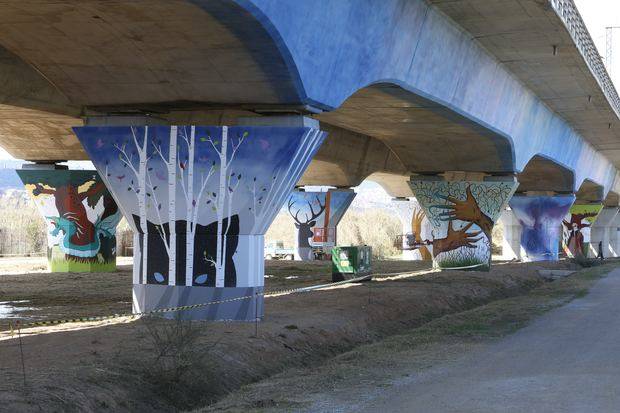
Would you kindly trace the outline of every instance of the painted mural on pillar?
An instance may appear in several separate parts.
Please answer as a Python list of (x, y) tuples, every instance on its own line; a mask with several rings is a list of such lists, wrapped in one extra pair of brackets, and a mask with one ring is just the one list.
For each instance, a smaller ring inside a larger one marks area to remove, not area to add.
[(403, 251), (403, 259), (420, 260), (432, 260), (432, 227), (423, 210), (419, 203), (414, 199), (395, 201), (396, 209), (400, 218), (403, 230), (402, 239), (399, 243)]
[(525, 254), (522, 259), (526, 261), (557, 261), (558, 257), (562, 221), (575, 200), (575, 195), (559, 196), (513, 196), (509, 203), (512, 210), (521, 225), (522, 229), (520, 245)]
[[(225, 287), (232, 294), (247, 294), (247, 288), (262, 288), (264, 275), (263, 252), (264, 234), (325, 137), (323, 132), (309, 128), (175, 126), (150, 127), (92, 127), (74, 128), (80, 141), (111, 189), (121, 209), (138, 235), (134, 249), (134, 285), (158, 286)], [(238, 312), (246, 304), (238, 302), (228, 307), (230, 311), (225, 314), (218, 310), (198, 318), (253, 319), (250, 307)], [(171, 306), (177, 300), (187, 301), (187, 297), (170, 298), (171, 294), (163, 294), (155, 306)], [(203, 301), (210, 292), (190, 294), (194, 299)]]
[(48, 246), (47, 251), (49, 267), (52, 272), (89, 272), (112, 271), (116, 270), (116, 241), (115, 236), (116, 228), (121, 218), (121, 213), (100, 177), (95, 171), (56, 170), (18, 170), (17, 172), (40, 212), (45, 218), (48, 224)]
[(568, 257), (587, 256), (590, 239), (590, 227), (595, 221), (603, 207), (603, 204), (575, 204), (570, 209), (569, 213), (563, 221), (563, 250)]
[(330, 247), (336, 245), (336, 228), (357, 194), (351, 190), (331, 190), (323, 192), (292, 191), (287, 203), (287, 210), (294, 221), (296, 236), (296, 260), (314, 260), (313, 248), (320, 247)]
[(435, 266), (444, 269), (456, 268), (486, 270), (490, 268), (492, 233), (494, 224), (519, 184), (514, 181), (486, 181), (482, 182), (430, 180), (410, 180), (410, 185), (415, 196), (422, 207), (433, 228), (432, 252)]

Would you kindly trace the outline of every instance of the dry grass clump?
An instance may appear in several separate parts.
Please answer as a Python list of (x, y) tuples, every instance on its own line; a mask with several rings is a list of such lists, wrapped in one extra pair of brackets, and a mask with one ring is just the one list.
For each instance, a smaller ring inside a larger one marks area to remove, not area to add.
[(24, 191), (12, 191), (0, 194), (0, 255), (13, 255), (44, 254), (47, 243), (46, 237), (47, 225), (43, 218), (37, 210), (35, 204)]

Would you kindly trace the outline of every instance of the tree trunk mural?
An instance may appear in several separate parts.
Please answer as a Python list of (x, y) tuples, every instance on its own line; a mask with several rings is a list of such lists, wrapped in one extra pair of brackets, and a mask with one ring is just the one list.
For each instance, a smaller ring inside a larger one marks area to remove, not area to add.
[(603, 204), (574, 204), (570, 209), (569, 213), (563, 221), (563, 247), (564, 251), (568, 257), (587, 257), (588, 253), (588, 248), (590, 240), (590, 227), (595, 221), (603, 207)]
[(48, 222), (50, 229), (48, 236), (48, 253), (51, 271), (82, 271), (113, 270), (115, 266), (115, 229), (121, 217), (117, 206), (98, 174), (94, 171), (72, 171), (60, 169), (51, 170), (22, 170), (17, 172), (25, 184), (37, 206)]

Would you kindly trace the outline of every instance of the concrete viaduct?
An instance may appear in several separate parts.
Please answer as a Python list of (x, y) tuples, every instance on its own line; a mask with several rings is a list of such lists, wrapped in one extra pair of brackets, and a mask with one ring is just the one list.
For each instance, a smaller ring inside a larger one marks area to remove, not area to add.
[[(583, 230), (592, 226), (591, 243), (602, 240), (614, 250), (620, 187), (620, 99), (572, 0), (491, 0), (483, 2), (460, 0), (226, 0), (52, 1), (6, 0), (0, 13), (0, 144), (14, 156), (42, 164), (91, 158), (119, 207), (135, 228), (134, 306), (139, 310), (261, 293), (262, 285), (262, 236), (294, 186), (325, 185), (348, 189), (370, 177), (396, 198), (416, 197), (431, 224), (433, 260), (440, 268), (489, 267), (491, 229), (509, 202), (516, 217), (512, 246), (526, 259), (558, 259), (559, 227), (566, 214), (573, 212), (565, 230), (567, 250), (577, 253), (584, 248)], [(234, 304), (214, 314), (196, 310), (197, 318), (254, 318), (254, 307)], [(603, 205), (602, 220), (594, 224)]]

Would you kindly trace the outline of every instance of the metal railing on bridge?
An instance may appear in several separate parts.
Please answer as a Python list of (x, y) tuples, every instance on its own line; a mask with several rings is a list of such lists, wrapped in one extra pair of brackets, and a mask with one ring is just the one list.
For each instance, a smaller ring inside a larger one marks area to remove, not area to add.
[(620, 98), (600, 55), (583, 21), (573, 0), (549, 0), (556, 13), (562, 20), (570, 33), (577, 48), (581, 53), (611, 106), (618, 117), (620, 118)]

